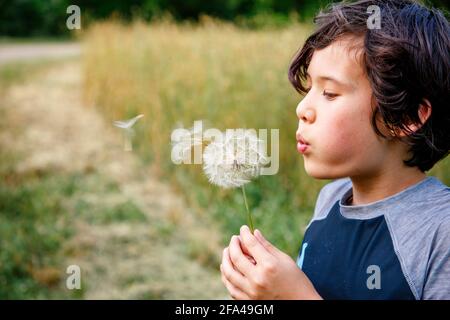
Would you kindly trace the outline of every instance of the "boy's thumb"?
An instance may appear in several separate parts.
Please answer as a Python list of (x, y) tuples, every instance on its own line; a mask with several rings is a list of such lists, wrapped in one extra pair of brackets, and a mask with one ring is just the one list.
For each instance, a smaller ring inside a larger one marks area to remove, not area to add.
[(261, 232), (257, 229), (254, 232), (255, 237), (260, 241), (260, 242), (270, 253), (275, 254), (278, 252), (277, 248), (276, 248), (268, 241), (264, 238)]

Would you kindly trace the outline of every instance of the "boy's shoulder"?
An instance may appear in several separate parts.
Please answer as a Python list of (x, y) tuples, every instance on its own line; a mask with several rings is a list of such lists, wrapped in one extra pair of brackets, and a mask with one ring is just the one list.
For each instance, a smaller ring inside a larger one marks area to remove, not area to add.
[(387, 218), (393, 221), (396, 220), (410, 224), (417, 223), (423, 226), (429, 224), (439, 225), (449, 223), (450, 223), (450, 187), (449, 187), (435, 177), (429, 176), (416, 188), (414, 188), (414, 192), (411, 192), (404, 196), (398, 204), (396, 210), (393, 210), (387, 214)]
[[(385, 211), (381, 213), (390, 218), (403, 219), (409, 220), (417, 217), (423, 222), (425, 213), (428, 213), (426, 219), (430, 221), (435, 220), (436, 222), (441, 221), (450, 220), (450, 188), (434, 176), (428, 176), (416, 185), (412, 186), (397, 194), (372, 204), (367, 205), (367, 208), (379, 209)], [(324, 186), (320, 191), (315, 206), (313, 219), (317, 220), (325, 218), (334, 204), (338, 201), (340, 206), (345, 206), (345, 201), (352, 193), (352, 183), (350, 178), (341, 178), (332, 181)], [(355, 206), (360, 208), (365, 206)]]

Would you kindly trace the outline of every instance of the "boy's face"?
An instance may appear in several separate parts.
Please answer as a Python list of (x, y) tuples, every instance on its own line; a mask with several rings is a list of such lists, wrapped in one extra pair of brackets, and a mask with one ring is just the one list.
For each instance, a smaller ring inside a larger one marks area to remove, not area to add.
[[(372, 91), (368, 80), (363, 70), (356, 50), (349, 50), (349, 44), (355, 45), (355, 39), (344, 39), (334, 42), (326, 48), (314, 51), (308, 70), (308, 93), (299, 104), (296, 111), (299, 119), (299, 127), (297, 133), (297, 140), (301, 136), (310, 145), (303, 152), (305, 169), (308, 174), (316, 178), (329, 179), (371, 174), (375, 174), (388, 159), (389, 151), (389, 144), (386, 139), (377, 136), (371, 125), (372, 110), (371, 103)], [(382, 125), (378, 125), (381, 131), (385, 133)]]

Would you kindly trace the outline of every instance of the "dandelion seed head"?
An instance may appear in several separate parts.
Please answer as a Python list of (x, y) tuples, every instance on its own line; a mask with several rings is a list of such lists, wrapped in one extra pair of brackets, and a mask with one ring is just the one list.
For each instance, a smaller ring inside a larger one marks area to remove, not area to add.
[(210, 143), (205, 149), (203, 153), (203, 169), (210, 182), (224, 188), (230, 188), (239, 187), (249, 182), (260, 174), (260, 170), (266, 160), (264, 154), (263, 141), (259, 139), (253, 130), (236, 129), (227, 132), (223, 137)]

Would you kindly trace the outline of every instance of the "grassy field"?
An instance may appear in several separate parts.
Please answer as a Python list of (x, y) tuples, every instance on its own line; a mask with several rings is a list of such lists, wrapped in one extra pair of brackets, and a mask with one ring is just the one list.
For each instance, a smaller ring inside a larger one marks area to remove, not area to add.
[[(295, 25), (280, 29), (245, 30), (206, 19), (201, 26), (177, 25), (170, 22), (124, 25), (115, 22), (99, 23), (81, 37), (86, 50), (82, 58), (82, 85), (72, 79), (79, 71), (79, 64), (68, 66), (50, 61), (0, 66), (0, 96), (5, 97), (14, 91), (16, 99), (6, 98), (0, 100), (0, 298), (113, 298), (152, 299), (207, 298), (224, 296), (218, 270), (221, 249), (246, 221), (244, 205), (240, 190), (223, 190), (208, 183), (199, 165), (176, 165), (171, 162), (171, 131), (180, 124), (189, 129), (197, 119), (214, 128), (263, 128), (280, 130), (280, 172), (274, 176), (263, 176), (248, 185), (246, 189), (255, 224), (277, 246), (295, 258), (306, 226), (312, 214), (318, 191), (327, 181), (317, 181), (306, 175), (301, 158), (295, 149), (296, 105), (301, 97), (292, 89), (287, 79), (287, 70), (291, 57), (310, 31), (310, 25)], [(131, 117), (139, 113), (146, 114), (136, 127), (133, 153), (124, 153), (110, 121)], [(87, 274), (82, 290), (72, 292), (65, 289), (65, 267), (72, 262), (81, 265)], [(450, 157), (429, 172), (450, 186)], [(50, 140), (32, 142), (36, 132)], [(138, 156), (139, 171), (132, 165), (134, 157)], [(76, 101), (81, 91), (85, 102)], [(24, 164), (29, 165), (27, 170), (17, 170)], [(94, 111), (84, 107), (96, 105)]]
[(54, 293), (62, 298), (61, 291), (50, 290), (60, 279), (57, 266), (60, 261), (59, 251), (63, 242), (70, 236), (71, 230), (67, 221), (67, 215), (61, 215), (61, 201), (71, 194), (73, 180), (56, 177), (29, 177), (22, 179), (14, 174), (14, 165), (24, 156), (19, 152), (14, 152), (5, 148), (4, 141), (5, 132), (15, 136), (20, 135), (20, 131), (10, 123), (12, 119), (7, 111), (11, 107), (5, 95), (10, 87), (23, 83), (27, 79), (47, 68), (54, 62), (41, 61), (30, 63), (17, 63), (0, 66), (0, 94), (3, 98), (0, 102), (0, 129), (2, 150), (0, 160), (0, 241), (1, 245), (0, 260), (0, 298), (5, 299), (36, 298), (50, 297)]
[[(294, 257), (297, 253), (305, 226), (310, 218), (319, 189), (329, 181), (316, 181), (305, 174), (301, 158), (296, 151), (294, 134), (297, 126), (295, 107), (301, 97), (292, 89), (287, 79), (287, 69), (292, 56), (310, 31), (310, 26), (296, 24), (284, 29), (246, 30), (208, 20), (199, 26), (177, 25), (167, 22), (156, 23), (150, 26), (138, 23), (128, 26), (115, 23), (96, 24), (83, 38), (86, 48), (84, 63), (86, 100), (91, 104), (95, 104), (109, 120), (131, 117), (141, 112), (146, 115), (139, 127), (134, 143), (141, 157), (159, 169), (161, 177), (171, 182), (200, 214), (211, 215), (223, 225), (223, 240), (228, 240), (231, 234), (237, 233), (239, 226), (245, 223), (243, 202), (239, 190), (224, 191), (209, 185), (202, 173), (200, 166), (191, 165), (177, 166), (170, 161), (170, 133), (180, 121), (187, 128), (192, 127), (194, 120), (206, 120), (211, 127), (220, 129), (231, 128), (280, 128), (280, 170), (276, 176), (263, 176), (248, 185), (248, 194), (256, 225), (279, 247)], [(449, 161), (438, 166), (432, 173), (450, 183)]]
[(224, 191), (209, 185), (198, 165), (174, 165), (170, 159), (171, 144), (170, 139), (172, 131), (179, 122), (186, 128), (191, 127), (195, 120), (204, 120), (209, 126), (223, 130), (227, 128), (255, 128), (280, 129), (280, 172), (275, 176), (263, 176), (246, 187), (256, 226), (281, 248), (294, 256), (300, 244), (303, 228), (310, 217), (318, 190), (325, 183), (315, 181), (304, 174), (301, 159), (295, 148), (295, 132), (297, 124), (294, 110), (300, 97), (289, 86), (287, 79), (287, 67), (292, 56), (307, 34), (308, 26), (296, 25), (286, 29), (250, 31), (206, 20), (202, 26), (178, 25), (162, 22), (149, 26), (138, 23), (128, 27), (113, 23), (99, 24), (83, 36), (86, 50), (84, 60), (85, 82), (84, 87), (88, 104), (95, 104), (109, 120), (131, 117), (141, 112), (146, 116), (139, 124), (134, 144), (142, 157), (160, 170), (160, 177), (169, 180), (199, 213), (211, 215), (223, 224), (223, 241), (239, 231), (239, 226), (246, 223), (244, 204), (239, 190)]
[[(226, 297), (225, 289), (221, 283), (218, 269), (221, 247), (216, 224), (205, 218), (197, 222), (192, 212), (167, 184), (161, 183), (135, 155), (123, 151), (121, 136), (98, 112), (83, 105), (81, 99), (81, 68), (78, 60), (67, 59), (55, 61), (24, 63), (0, 67), (2, 98), (0, 102), (0, 221), (0, 299), (82, 298), (89, 299), (211, 299)], [(69, 290), (66, 286), (66, 268), (73, 264), (78, 265), (82, 273), (82, 290)]]

